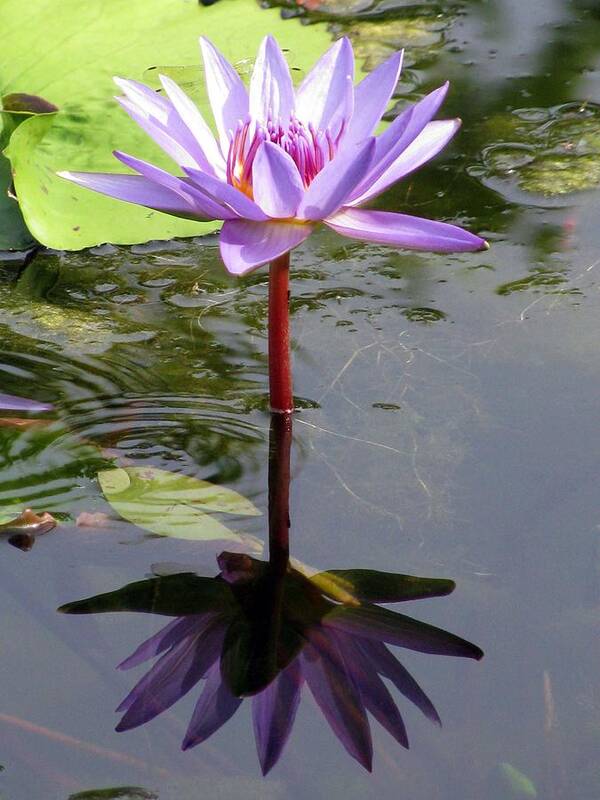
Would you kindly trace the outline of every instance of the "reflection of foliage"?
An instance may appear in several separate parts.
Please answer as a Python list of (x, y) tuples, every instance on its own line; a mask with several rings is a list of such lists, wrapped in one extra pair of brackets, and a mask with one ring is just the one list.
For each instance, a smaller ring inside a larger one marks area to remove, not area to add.
[(566, 277), (560, 273), (549, 270), (537, 270), (526, 277), (515, 280), (498, 286), (496, 290), (497, 294), (502, 295), (508, 295), (517, 292), (533, 289), (559, 286), (567, 281)]
[(155, 792), (148, 791), (139, 787), (126, 786), (118, 787), (84, 791), (70, 796), (68, 800), (158, 800), (158, 796)]
[(593, 104), (568, 104), (547, 109), (520, 109), (509, 114), (492, 117), (486, 124), (490, 138), (494, 138), (496, 143), (486, 148), (483, 154), (483, 169), (475, 168), (471, 172), (486, 179), (514, 182), (525, 191), (549, 196), (565, 194), (592, 188), (600, 184), (600, 106)]
[(395, 658), (385, 643), (422, 652), (480, 659), (481, 649), (454, 635), (377, 605), (448, 594), (454, 589), (454, 582), (363, 570), (346, 570), (321, 573), (309, 579), (294, 568), (262, 562), (243, 554), (223, 553), (218, 558), (221, 573), (215, 578), (203, 578), (190, 573), (150, 579), (129, 585), (120, 590), (68, 604), (60, 610), (76, 614), (126, 610), (152, 612), (176, 618), (138, 648), (120, 667), (127, 669), (161, 656), (118, 707), (125, 714), (116, 729), (122, 731), (141, 726), (167, 709), (202, 680), (206, 680), (183, 742), (184, 750), (206, 740), (236, 712), (244, 697), (253, 696), (254, 729), (260, 761), (264, 774), (277, 762), (290, 735), (303, 686), (306, 682), (330, 726), (351, 756), (366, 768), (371, 769), (372, 747), (368, 710), (402, 746), (408, 746), (405, 724), (382, 678), (387, 678), (432, 721), (440, 722), (434, 707), (407, 670)]
[[(453, 16), (447, 13), (441, 18), (426, 11), (420, 15), (404, 16), (394, 19), (357, 21), (343, 26), (336, 26), (335, 31), (348, 36), (352, 40), (357, 60), (363, 62), (364, 69), (371, 70), (397, 50), (405, 48), (404, 69), (432, 58), (443, 44), (445, 31), (453, 23)], [(406, 81), (406, 73), (401, 80)]]
[(9, 428), (0, 428), (0, 504), (18, 511), (27, 506), (32, 506), (36, 509), (65, 510), (82, 491), (81, 477), (93, 479), (97, 471), (111, 464), (97, 448), (74, 437), (59, 423), (43, 427), (34, 427), (24, 430)]

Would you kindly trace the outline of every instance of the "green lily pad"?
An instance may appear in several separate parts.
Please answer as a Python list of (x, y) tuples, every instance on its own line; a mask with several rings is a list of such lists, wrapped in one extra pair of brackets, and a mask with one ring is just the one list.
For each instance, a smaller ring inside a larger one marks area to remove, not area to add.
[[(15, 186), (23, 216), (31, 234), (48, 247), (74, 250), (106, 242), (128, 244), (180, 236), (194, 236), (213, 230), (217, 223), (200, 223), (173, 218), (141, 207), (115, 201), (76, 186), (56, 176), (58, 170), (121, 171), (111, 152), (117, 147), (170, 169), (175, 166), (115, 103), (112, 75), (144, 80), (144, 72), (156, 64), (199, 64), (198, 37), (201, 33), (213, 40), (233, 63), (254, 56), (262, 36), (271, 32), (284, 48), (291, 49), (297, 67), (307, 69), (331, 42), (324, 24), (300, 28), (300, 22), (282, 20), (277, 9), (264, 10), (246, 0), (222, 0), (209, 8), (193, 2), (154, 0), (105, 0), (100, 14), (95, 3), (64, 0), (58, 15), (53, 4), (38, 0), (24, 4), (18, 0), (4, 0), (2, 11), (5, 22), (0, 60), (0, 95), (23, 93), (38, 95), (61, 108), (49, 121), (46, 115), (28, 118), (13, 132), (6, 153), (12, 164)], [(243, 18), (243, 36), (238, 25)]]
[(198, 540), (229, 540), (240, 541), (240, 537), (206, 512), (218, 512), (248, 516), (260, 515), (260, 511), (246, 498), (230, 489), (191, 477), (151, 467), (129, 467), (102, 471), (97, 475), (104, 495), (113, 508), (120, 516), (142, 528), (162, 536)]
[[(25, 250), (34, 244), (34, 240), (27, 228), (19, 206), (12, 192), (13, 177), (10, 163), (6, 157), (0, 154), (0, 250)], [(53, 113), (58, 109), (54, 106), (38, 96), (19, 94), (3, 96), (1, 104), (0, 150), (4, 148), (9, 140), (11, 135), (22, 122), (32, 115)]]

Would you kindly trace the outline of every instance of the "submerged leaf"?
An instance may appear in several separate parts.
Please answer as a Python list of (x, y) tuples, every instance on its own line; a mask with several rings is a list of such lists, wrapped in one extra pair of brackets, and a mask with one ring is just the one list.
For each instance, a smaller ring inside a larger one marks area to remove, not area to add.
[(129, 467), (102, 471), (97, 475), (105, 497), (119, 515), (140, 527), (161, 535), (184, 539), (205, 540), (240, 540), (240, 536), (205, 512), (212, 511), (243, 515), (260, 515), (259, 511), (250, 501), (231, 489), (191, 477), (151, 467)]

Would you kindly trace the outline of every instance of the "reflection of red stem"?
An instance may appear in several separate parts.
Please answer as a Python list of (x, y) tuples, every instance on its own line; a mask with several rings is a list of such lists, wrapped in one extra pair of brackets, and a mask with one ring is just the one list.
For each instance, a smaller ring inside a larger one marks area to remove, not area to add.
[(270, 266), (268, 312), (268, 346), (270, 405), (273, 412), (290, 414), (293, 410), (292, 377), (290, 359), (289, 311), (289, 252), (272, 261)]
[(269, 552), (271, 566), (285, 573), (289, 557), (289, 531), (290, 525), (289, 506), (290, 456), (292, 436), (292, 414), (271, 414), (269, 465)]

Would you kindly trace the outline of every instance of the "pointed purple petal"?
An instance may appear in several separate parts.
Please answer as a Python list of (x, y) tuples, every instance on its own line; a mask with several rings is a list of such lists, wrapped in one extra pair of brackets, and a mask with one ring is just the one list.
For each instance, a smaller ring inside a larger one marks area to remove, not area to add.
[(322, 220), (328, 217), (345, 204), (349, 196), (351, 196), (355, 188), (363, 179), (370, 167), (375, 149), (375, 140), (371, 138), (357, 147), (353, 147), (343, 150), (318, 173), (308, 188), (298, 208), (297, 215), (299, 219), (306, 219), (314, 221)]
[(197, 106), (177, 84), (166, 76), (161, 75), (160, 80), (173, 106), (197, 143), (204, 157), (205, 163), (202, 168), (222, 178), (225, 174), (225, 161), (213, 134)]
[(372, 764), (372, 744), (369, 725), (360, 691), (345, 663), (344, 659), (335, 642), (319, 629), (311, 628), (308, 632), (311, 644), (307, 644), (301, 653), (302, 669), (309, 687), (316, 701), (333, 731), (350, 755), (370, 772)]
[(200, 37), (200, 46), (204, 62), (206, 86), (220, 140), (222, 153), (226, 158), (229, 148), (229, 131), (235, 130), (238, 120), (243, 119), (247, 116), (249, 108), (248, 94), (238, 74), (229, 63), (206, 37)]
[[(205, 169), (212, 173), (219, 169), (218, 163), (214, 166), (208, 159), (204, 151), (171, 102), (141, 84), (120, 79), (114, 80), (125, 93), (126, 97), (116, 97), (117, 101), (133, 120), (179, 165)], [(222, 165), (219, 171), (223, 172)]]
[(382, 676), (391, 680), (395, 687), (429, 719), (433, 722), (441, 726), (441, 720), (432, 702), (405, 667), (401, 664), (382, 642), (369, 640), (359, 637), (354, 637), (354, 640), (375, 668)]
[(25, 398), (4, 394), (0, 394), (0, 410), (10, 410), (35, 413), (49, 411), (53, 409), (52, 404), (43, 403)]
[(322, 625), (326, 628), (332, 627), (336, 630), (378, 641), (383, 641), (420, 652), (440, 655), (470, 658), (480, 660), (484, 655), (479, 647), (453, 634), (428, 624), (379, 606), (365, 605), (354, 607), (338, 605), (323, 618)]
[(215, 202), (228, 208), (234, 216), (255, 221), (261, 221), (269, 219), (266, 215), (255, 202), (233, 186), (225, 182), (200, 171), (193, 169), (184, 168), (184, 172), (188, 175), (193, 186)]
[(254, 696), (252, 705), (254, 730), (259, 760), (263, 775), (267, 774), (279, 759), (291, 732), (299, 703), (303, 681), (299, 661), (295, 660), (288, 665), (266, 689)]
[(154, 635), (138, 646), (134, 652), (117, 666), (117, 669), (126, 670), (138, 665), (152, 658), (177, 644), (183, 639), (193, 633), (200, 635), (210, 622), (214, 615), (209, 613), (200, 615), (193, 615), (183, 618), (175, 618)]
[(386, 109), (398, 81), (402, 66), (403, 56), (403, 50), (395, 53), (387, 60), (367, 75), (355, 89), (354, 94), (354, 113), (342, 141), (344, 147), (353, 144), (357, 144), (372, 135)]
[(337, 633), (335, 639), (361, 693), (365, 707), (400, 745), (408, 749), (409, 745), (405, 724), (397, 707), (389, 691), (379, 676), (375, 667), (355, 642), (355, 638), (345, 634)]
[(127, 711), (115, 729), (118, 731), (128, 730), (139, 726), (149, 721), (171, 706), (187, 693), (206, 673), (219, 656), (224, 636), (224, 626), (220, 620), (214, 620), (209, 629), (204, 631), (201, 636), (192, 635), (182, 640), (165, 653), (139, 682), (121, 704), (118, 709)]
[(228, 271), (236, 275), (242, 275), (282, 255), (297, 246), (309, 236), (313, 228), (309, 224), (281, 222), (277, 221), (260, 223), (242, 220), (225, 221), (220, 236), (220, 246), (221, 256)]
[(64, 172), (56, 173), (61, 177), (87, 188), (116, 199), (150, 208), (161, 212), (194, 220), (215, 219), (199, 214), (197, 205), (191, 192), (186, 192), (184, 188), (177, 193), (138, 175), (104, 173)]
[(366, 193), (400, 155), (422, 131), (439, 109), (448, 91), (450, 84), (446, 83), (400, 113), (384, 132), (376, 138), (376, 148), (371, 169), (360, 187), (359, 186), (352, 199), (359, 197)]
[(297, 167), (291, 156), (281, 148), (270, 142), (265, 142), (260, 147), (253, 162), (252, 175), (254, 199), (261, 209), (269, 216), (275, 218), (290, 218), (294, 217), (304, 194), (304, 187)]
[[(197, 211), (198, 216), (208, 219), (231, 219), (237, 217), (237, 214), (217, 199), (203, 191), (186, 179), (179, 178), (147, 162), (119, 151), (114, 151), (113, 155), (125, 165), (135, 170), (149, 180), (187, 198), (190, 198)], [(226, 185), (213, 178), (207, 178), (222, 185)]]
[(254, 67), (249, 90), (249, 111), (251, 116), (262, 124), (266, 124), (269, 119), (275, 122), (280, 122), (285, 129), (288, 125), (291, 115), (294, 109), (294, 91), (289, 68), (279, 46), (273, 37), (269, 35), (263, 38)]
[(325, 222), (340, 235), (400, 248), (444, 253), (459, 252), (472, 252), (487, 249), (485, 240), (461, 228), (449, 224), (391, 212), (371, 211), (364, 209), (346, 208)]
[(222, 680), (220, 672), (220, 664), (217, 662), (212, 666), (207, 675), (207, 680), (202, 693), (196, 705), (189, 725), (182, 744), (182, 749), (186, 750), (206, 740), (231, 718), (243, 700), (234, 696)]
[[(341, 129), (349, 119), (353, 110), (354, 58), (350, 41), (345, 37), (338, 40), (319, 60), (305, 78), (296, 92), (296, 115), (306, 126), (310, 123), (317, 129), (325, 130), (329, 128), (334, 136), (338, 135)], [(353, 91), (348, 91), (349, 86)]]
[(456, 119), (429, 122), (417, 137), (397, 158), (370, 187), (367, 191), (352, 201), (351, 206), (359, 205), (378, 195), (391, 185), (415, 170), (434, 157), (444, 148), (460, 127), (462, 120)]

